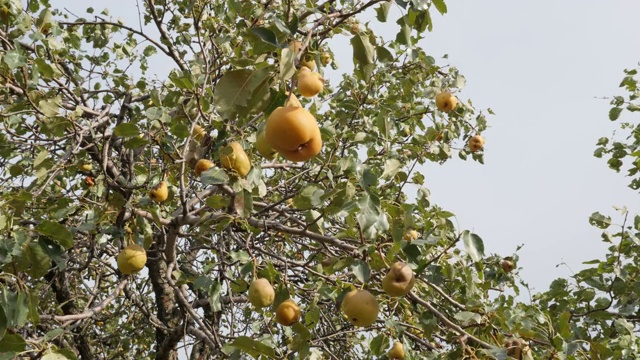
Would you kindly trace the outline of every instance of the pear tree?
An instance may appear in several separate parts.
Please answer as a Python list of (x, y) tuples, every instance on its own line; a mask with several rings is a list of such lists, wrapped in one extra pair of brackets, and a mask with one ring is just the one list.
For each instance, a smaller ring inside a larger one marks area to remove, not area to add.
[[(476, 109), (464, 92), (465, 77), (454, 67), (418, 46), (434, 27), (432, 17), (447, 14), (444, 0), (262, 1), (214, 0), (139, 0), (118, 11), (135, 15), (133, 23), (110, 15), (109, 8), (73, 11), (46, 0), (0, 0), (0, 359), (333, 359), (626, 358), (638, 352), (637, 257), (640, 220), (624, 212), (617, 228), (610, 217), (595, 212), (589, 222), (603, 229), (603, 240), (611, 243), (610, 253), (570, 279), (557, 279), (548, 291), (521, 301), (526, 284), (518, 275), (518, 254), (487, 254), (480, 235), (455, 227), (454, 214), (431, 201), (423, 165), (446, 166), (449, 161), (484, 161), (488, 103)], [(596, 157), (612, 156), (608, 166), (618, 170), (626, 163), (637, 184), (637, 136), (623, 141), (599, 140)], [(631, 96), (614, 98), (611, 118), (638, 110), (636, 71), (630, 69), (623, 83)], [(392, 34), (374, 31), (382, 23)], [(348, 58), (352, 67), (338, 62)]]

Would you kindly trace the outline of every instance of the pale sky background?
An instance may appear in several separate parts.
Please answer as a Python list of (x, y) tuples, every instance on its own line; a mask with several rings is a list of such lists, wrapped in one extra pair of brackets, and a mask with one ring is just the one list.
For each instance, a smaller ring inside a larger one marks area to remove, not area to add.
[[(525, 245), (520, 254), (521, 276), (537, 290), (542, 292), (555, 277), (571, 275), (567, 267), (555, 267), (564, 260), (575, 271), (583, 267), (580, 262), (604, 256), (605, 246), (600, 240), (600, 231), (588, 225), (588, 216), (596, 210), (612, 215), (617, 224), (622, 218), (614, 214), (613, 205), (638, 209), (635, 192), (626, 187), (629, 179), (608, 169), (605, 160), (592, 157), (597, 138), (610, 135), (617, 125), (608, 120), (609, 101), (600, 98), (624, 94), (618, 87), (625, 68), (633, 68), (640, 60), (640, 41), (637, 27), (640, 2), (624, 0), (515, 1), (511, 0), (448, 0), (448, 15), (442, 16), (433, 10), (434, 29), (420, 45), (440, 63), (456, 66), (467, 79), (467, 87), (458, 95), (462, 100), (471, 99), (477, 109), (493, 108), (497, 115), (489, 117), (490, 129), (483, 134), (486, 138), (485, 165), (455, 158), (443, 166), (429, 164), (423, 169), (433, 202), (455, 213), (461, 228), (471, 229), (484, 239), (487, 253), (511, 254), (520, 243)], [(134, 0), (112, 0), (108, 2), (96, 0), (51, 0), (53, 7), (66, 7), (82, 17), (87, 7), (93, 6), (97, 13), (107, 5), (113, 18), (121, 17), (128, 24), (138, 28)], [(346, 40), (334, 48), (343, 71), (351, 69), (351, 49)], [(169, 61), (157, 56), (151, 63), (160, 74), (167, 74)], [(382, 27), (373, 20), (371, 26), (396, 35), (395, 18)], [(329, 76), (335, 85), (338, 78), (335, 73)], [(439, 59), (445, 54), (449, 54), (449, 60)]]

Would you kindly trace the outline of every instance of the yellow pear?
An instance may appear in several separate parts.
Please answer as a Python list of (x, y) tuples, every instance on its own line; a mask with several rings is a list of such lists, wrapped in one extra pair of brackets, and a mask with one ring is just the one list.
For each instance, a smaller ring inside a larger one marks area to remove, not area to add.
[(298, 74), (298, 90), (302, 96), (307, 97), (312, 97), (318, 94), (323, 91), (324, 87), (324, 82), (320, 74), (312, 71), (308, 68), (302, 67)]
[(231, 169), (235, 170), (239, 175), (243, 177), (247, 175), (251, 168), (251, 164), (249, 159), (241, 144), (237, 142), (233, 142), (221, 150), (220, 156), (221, 164), (224, 168)]
[(419, 238), (419, 233), (415, 230), (411, 229), (406, 232), (404, 236), (404, 240), (410, 242)]
[(306, 161), (314, 157), (319, 154), (322, 148), (322, 140), (320, 130), (316, 120), (311, 113), (302, 107), (290, 106), (280, 107), (273, 111), (267, 120), (265, 128), (265, 136), (268, 143), (273, 149), (277, 151), (285, 158), (291, 161)]
[(249, 288), (248, 295), (249, 302), (256, 308), (261, 308), (266, 307), (272, 304), (275, 298), (275, 292), (272, 286), (268, 280), (263, 278), (253, 280)]
[(201, 159), (196, 162), (196, 163), (194, 167), (194, 170), (197, 176), (199, 176), (204, 172), (213, 167), (214, 167), (214, 163), (212, 161), (205, 159)]
[(203, 128), (199, 125), (195, 125), (192, 131), (191, 135), (193, 139), (200, 143), (202, 142), (206, 135), (206, 132), (204, 128)]
[(149, 195), (152, 200), (158, 203), (166, 201), (168, 197), (169, 193), (168, 185), (166, 181), (162, 181), (155, 186), (155, 187), (150, 190)]
[(270, 146), (266, 140), (265, 131), (260, 131), (257, 136), (255, 144), (256, 149), (261, 156), (268, 160), (273, 160), (277, 156), (277, 152)]
[(454, 110), (457, 105), (458, 101), (456, 97), (452, 94), (448, 92), (443, 92), (436, 95), (436, 107), (441, 111), (448, 112)]
[(395, 262), (389, 271), (382, 280), (382, 286), (384, 290), (389, 296), (398, 297), (408, 294), (412, 288), (415, 282), (415, 278), (412, 270), (408, 265), (403, 262)]
[(403, 360), (405, 357), (405, 353), (403, 344), (400, 342), (396, 341), (388, 352), (388, 356), (390, 360)]
[(119, 253), (117, 257), (117, 264), (118, 268), (122, 273), (127, 275), (131, 274), (136, 273), (141, 270), (145, 266), (147, 259), (146, 252), (144, 248), (138, 245), (133, 244), (128, 246)]
[(468, 142), (469, 147), (472, 152), (476, 152), (482, 149), (485, 141), (483, 137), (479, 135), (474, 135), (476, 136), (471, 137)]
[(316, 68), (316, 64), (314, 59), (310, 57), (303, 57), (305, 58), (301, 59), (300, 64), (301, 67), (305, 67), (312, 71), (314, 71)]
[(377, 320), (379, 309), (378, 303), (375, 297), (367, 290), (354, 290), (345, 295), (341, 305), (342, 311), (353, 325), (360, 327), (366, 327), (372, 325)]
[(80, 165), (79, 164), (79, 169), (84, 172), (88, 172), (92, 170), (92, 164), (90, 163), (84, 163)]
[(276, 321), (282, 325), (286, 326), (290, 326), (299, 321), (300, 315), (300, 309), (296, 303), (293, 300), (289, 299), (284, 301), (277, 307), (276, 312)]

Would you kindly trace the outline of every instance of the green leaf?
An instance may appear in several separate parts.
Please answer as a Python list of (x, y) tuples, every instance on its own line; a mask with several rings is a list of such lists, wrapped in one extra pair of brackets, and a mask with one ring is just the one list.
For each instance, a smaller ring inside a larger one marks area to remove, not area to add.
[(379, 356), (383, 354), (387, 348), (388, 347), (389, 339), (385, 334), (379, 334), (370, 341), (369, 347), (373, 354), (374, 355)]
[(255, 89), (263, 87), (266, 78), (270, 77), (270, 73), (269, 68), (264, 68), (254, 71), (246, 69), (227, 71), (220, 80), (215, 88), (213, 96), (213, 103), (220, 108), (220, 111), (227, 117), (231, 117), (238, 112), (239, 108), (247, 106), (252, 97)]
[(385, 1), (377, 8), (376, 9), (376, 16), (377, 20), (381, 22), (385, 22), (387, 21), (389, 12), (391, 8), (392, 3), (389, 1)]
[(201, 179), (202, 183), (208, 185), (216, 185), (227, 184), (229, 181), (229, 177), (226, 172), (222, 168), (214, 167), (207, 170), (201, 174)]
[(47, 332), (44, 336), (44, 341), (47, 342), (48, 342), (65, 333), (63, 328), (57, 328)]
[(19, 67), (23, 66), (27, 64), (27, 58), (18, 50), (10, 50), (12, 51), (7, 51), (5, 55), (4, 56), (4, 61), (11, 70), (13, 70)]
[(567, 311), (564, 311), (560, 316), (558, 320), (558, 331), (561, 336), (565, 339), (570, 339), (571, 337), (570, 323), (571, 313)]
[(8, 326), (8, 321), (3, 308), (1, 306), (0, 309), (0, 339), (4, 337)]
[(609, 227), (611, 224), (611, 219), (609, 216), (605, 216), (601, 214), (598, 212), (594, 212), (589, 218), (589, 223), (593, 226), (597, 227), (601, 229), (605, 229)]
[(371, 273), (370, 267), (369, 267), (368, 263), (365, 262), (361, 260), (357, 260), (351, 267), (352, 271), (356, 277), (360, 282), (365, 283), (369, 280)]
[(6, 334), (2, 340), (0, 340), (0, 352), (10, 352), (8, 351), (21, 352), (26, 349), (26, 343), (24, 339), (20, 335), (16, 334)]
[(477, 262), (481, 260), (484, 255), (484, 245), (482, 239), (478, 235), (471, 233), (467, 230), (465, 230), (462, 235), (463, 243), (466, 251), (472, 259), (473, 261)]
[(121, 123), (114, 128), (114, 135), (122, 137), (133, 137), (138, 135), (139, 134), (139, 130), (137, 126), (135, 124), (131, 123)]
[(362, 66), (374, 63), (374, 56), (375, 50), (373, 46), (370, 42), (369, 38), (365, 33), (361, 33), (356, 35), (351, 39), (351, 43), (353, 48), (353, 55), (354, 65), (362, 65)]
[(447, 13), (447, 7), (444, 1), (445, 0), (432, 0), (433, 5), (434, 5), (439, 12), (443, 15)]
[(283, 81), (289, 80), (295, 73), (295, 53), (288, 48), (282, 49), (279, 63), (280, 65), (279, 72), (280, 70), (280, 76)]
[(482, 317), (480, 314), (473, 312), (466, 311), (462, 311), (455, 314), (454, 318), (460, 322), (461, 322), (463, 326), (471, 325), (473, 324), (477, 324), (481, 322)]
[(376, 49), (376, 55), (378, 60), (384, 63), (389, 63), (393, 62), (394, 59), (393, 55), (386, 47), (382, 46), (377, 46)]
[(261, 356), (266, 356), (270, 358), (276, 358), (275, 350), (271, 347), (263, 343), (246, 336), (240, 336), (232, 341), (232, 342), (225, 345), (226, 346), (232, 347), (252, 356), (254, 359), (258, 359)]
[(613, 121), (617, 120), (619, 117), (623, 109), (619, 107), (615, 107), (609, 110), (609, 119)]
[(52, 117), (57, 116), (59, 112), (59, 108), (60, 108), (58, 103), (56, 100), (52, 99), (53, 100), (40, 100), (38, 104), (39, 109), (44, 115), (48, 117)]
[(35, 227), (35, 231), (52, 239), (61, 245), (68, 249), (73, 245), (73, 234), (64, 226), (56, 222), (45, 220)]
[(234, 205), (235, 209), (241, 217), (249, 217), (253, 209), (253, 201), (251, 192), (247, 191), (248, 190), (244, 190), (235, 194), (234, 201)]
[(401, 44), (406, 45), (410, 45), (411, 43), (411, 28), (408, 23), (408, 15), (405, 15), (405, 16), (399, 19), (398, 18), (397, 24), (400, 25), (401, 30), (399, 32), (396, 36), (396, 41)]
[(395, 159), (389, 159), (385, 161), (384, 171), (380, 178), (384, 180), (387, 180), (393, 178), (398, 172), (401, 168), (403, 164), (399, 161)]
[(275, 33), (271, 30), (267, 28), (261, 27), (255, 27), (251, 29), (251, 32), (258, 36), (261, 39), (266, 43), (278, 47), (280, 46)]

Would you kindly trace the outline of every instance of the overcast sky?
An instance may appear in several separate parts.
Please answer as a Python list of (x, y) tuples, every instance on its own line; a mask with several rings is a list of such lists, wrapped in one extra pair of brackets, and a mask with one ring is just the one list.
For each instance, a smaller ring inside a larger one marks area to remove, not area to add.
[[(603, 256), (605, 247), (600, 240), (600, 231), (588, 225), (588, 216), (596, 210), (614, 215), (613, 205), (638, 209), (635, 192), (626, 187), (628, 180), (608, 169), (605, 161), (592, 157), (597, 138), (610, 135), (617, 125), (608, 120), (609, 102), (601, 97), (623, 94), (618, 85), (623, 76), (622, 69), (634, 67), (640, 59), (640, 43), (637, 26), (640, 2), (624, 0), (515, 1), (511, 0), (448, 0), (449, 13), (443, 17), (434, 12), (435, 29), (420, 43), (427, 52), (437, 58), (449, 54), (449, 60), (437, 60), (458, 67), (467, 79), (467, 86), (460, 95), (461, 100), (472, 99), (477, 109), (492, 108), (497, 114), (489, 118), (491, 128), (483, 134), (486, 138), (485, 165), (454, 159), (443, 166), (429, 164), (423, 170), (434, 202), (455, 213), (461, 228), (470, 228), (483, 238), (488, 252), (511, 253), (520, 243), (525, 245), (520, 253), (523, 278), (538, 290), (544, 290), (555, 277), (571, 275), (568, 268), (555, 266), (564, 261), (575, 270), (581, 269), (581, 262)], [(95, 1), (52, 0), (53, 7), (67, 7), (82, 16), (86, 7), (93, 6), (98, 10), (109, 6), (112, 16), (123, 18), (128, 24), (137, 25), (135, 2), (128, 0)], [(347, 45), (334, 48), (345, 71), (350, 69), (351, 51)], [(383, 28), (395, 35), (397, 25), (392, 21)], [(166, 73), (167, 69), (160, 66), (157, 72)], [(168, 64), (164, 59), (151, 64)]]

